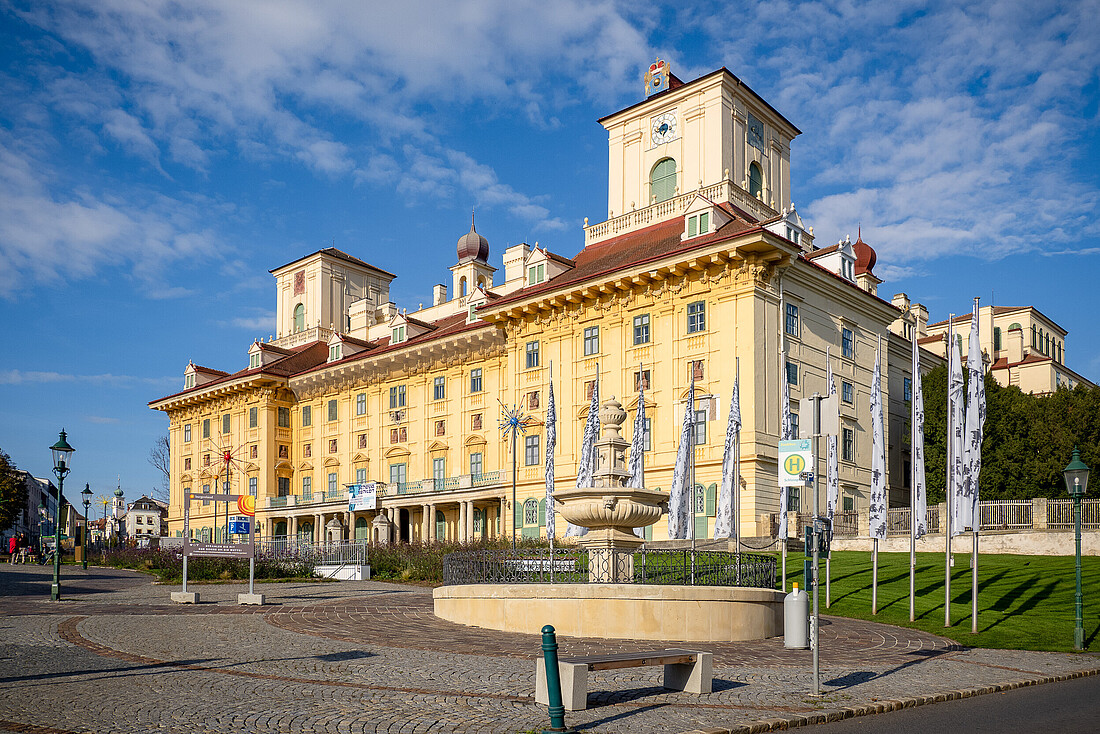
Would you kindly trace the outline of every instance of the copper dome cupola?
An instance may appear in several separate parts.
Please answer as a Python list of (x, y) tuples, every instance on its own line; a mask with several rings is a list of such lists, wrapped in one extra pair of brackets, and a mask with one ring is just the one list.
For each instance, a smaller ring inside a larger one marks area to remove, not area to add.
[(476, 232), (472, 214), (470, 231), (458, 239), (457, 246), (458, 263), (473, 261), (486, 263), (489, 253), (489, 246), (487, 240)]
[(853, 252), (856, 258), (855, 269), (855, 274), (869, 273), (873, 274), (873, 268), (877, 260), (877, 255), (874, 249), (862, 240), (861, 235), (861, 229), (857, 234), (857, 240), (852, 246)]

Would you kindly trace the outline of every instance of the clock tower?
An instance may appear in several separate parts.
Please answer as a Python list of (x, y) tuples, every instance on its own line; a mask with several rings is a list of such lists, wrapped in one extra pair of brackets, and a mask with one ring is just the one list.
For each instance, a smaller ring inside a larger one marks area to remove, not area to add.
[[(586, 245), (681, 214), (694, 194), (700, 193), (714, 203), (730, 202), (760, 220), (772, 219), (791, 206), (790, 183), (790, 146), (799, 129), (724, 67), (685, 84), (670, 72), (667, 62), (658, 60), (646, 75), (647, 99), (599, 120), (609, 134), (608, 221), (586, 227)], [(663, 75), (663, 84), (652, 83), (655, 68)]]

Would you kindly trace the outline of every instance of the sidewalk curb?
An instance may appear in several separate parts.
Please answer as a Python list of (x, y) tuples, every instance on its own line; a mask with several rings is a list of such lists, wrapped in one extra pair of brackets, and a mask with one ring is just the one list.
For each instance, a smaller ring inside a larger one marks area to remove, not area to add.
[(882, 713), (934, 703), (938, 703), (1044, 684), (1100, 675), (1100, 668), (1064, 674), (1019, 680), (996, 685), (963, 689), (930, 695), (884, 700), (868, 704), (838, 709), (823, 713), (763, 720), (731, 728), (709, 728), (684, 731), (680, 734), (757, 734), (831, 722), (862, 716)]

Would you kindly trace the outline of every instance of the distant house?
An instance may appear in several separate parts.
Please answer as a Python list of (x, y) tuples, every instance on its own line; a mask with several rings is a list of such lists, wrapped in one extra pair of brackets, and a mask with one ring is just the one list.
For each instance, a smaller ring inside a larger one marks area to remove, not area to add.
[(125, 517), (126, 537), (140, 540), (149, 537), (161, 537), (165, 535), (168, 510), (167, 505), (147, 496), (143, 496), (128, 506)]

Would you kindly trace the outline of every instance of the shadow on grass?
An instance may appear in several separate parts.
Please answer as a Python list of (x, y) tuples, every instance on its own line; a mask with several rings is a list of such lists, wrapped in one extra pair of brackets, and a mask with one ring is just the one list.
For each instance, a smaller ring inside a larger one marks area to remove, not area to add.
[[(1038, 589), (1018, 607), (1011, 611), (1011, 614), (1022, 614), (1034, 608), (1040, 601), (1048, 599), (1052, 590), (1058, 586), (1058, 581), (1052, 581), (1040, 589)], [(1000, 624), (1008, 617), (1009, 613), (1008, 611), (1002, 617), (985, 628), (982, 632), (986, 632)]]

